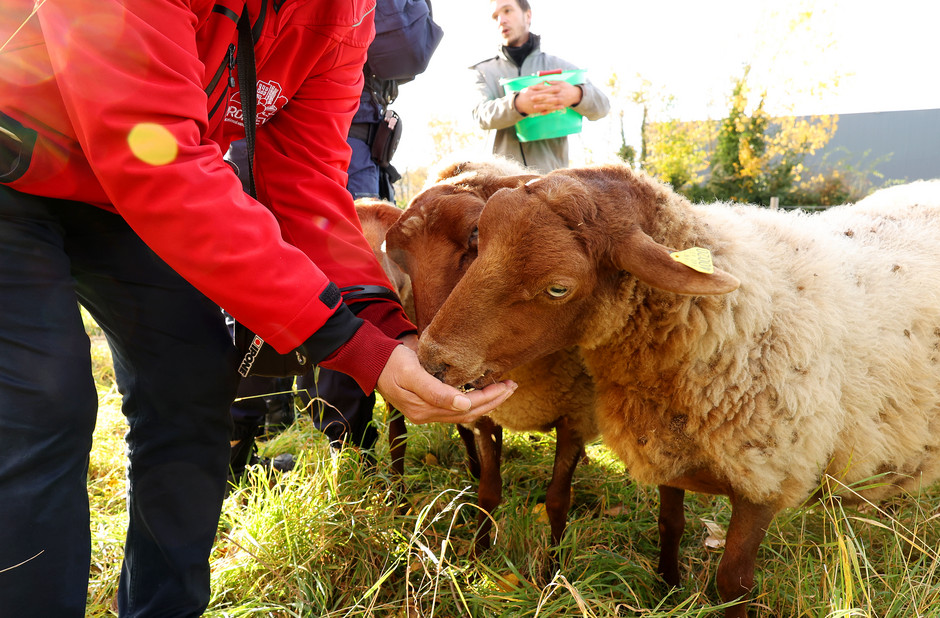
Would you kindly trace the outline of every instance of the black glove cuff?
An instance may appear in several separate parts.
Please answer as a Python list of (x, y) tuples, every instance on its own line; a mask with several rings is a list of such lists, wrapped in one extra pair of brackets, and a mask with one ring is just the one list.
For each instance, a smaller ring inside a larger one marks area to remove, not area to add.
[(271, 377), (282, 377), (303, 375), (350, 340), (363, 323), (345, 304), (340, 304), (332, 316), (309, 338), (295, 350), (287, 354), (280, 354), (263, 340), (239, 323), (235, 321), (233, 336), (234, 342), (242, 357), (238, 370), (243, 377), (251, 375)]
[(318, 364), (324, 359), (333, 354), (340, 346), (349, 341), (363, 323), (362, 319), (357, 317), (345, 304), (340, 304), (336, 311), (318, 330), (301, 345), (300, 349), (312, 364)]

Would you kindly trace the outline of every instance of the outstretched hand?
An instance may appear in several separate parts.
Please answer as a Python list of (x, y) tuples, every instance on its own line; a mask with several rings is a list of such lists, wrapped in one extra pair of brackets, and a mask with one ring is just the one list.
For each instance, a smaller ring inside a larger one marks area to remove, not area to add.
[(470, 423), (501, 405), (518, 387), (513, 381), (505, 381), (490, 385), (482, 389), (464, 393), (455, 388), (441, 382), (426, 372), (421, 366), (414, 351), (406, 344), (395, 348), (379, 377), (376, 388), (387, 402), (403, 413), (408, 420), (418, 425), (431, 422)]

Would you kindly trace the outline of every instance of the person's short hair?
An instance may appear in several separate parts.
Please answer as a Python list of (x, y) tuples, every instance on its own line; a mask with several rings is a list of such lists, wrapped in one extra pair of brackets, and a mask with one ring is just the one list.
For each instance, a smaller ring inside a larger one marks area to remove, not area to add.
[[(522, 12), (531, 11), (531, 7), (528, 0), (516, 0), (517, 3)], [(492, 2), (496, 0), (490, 0)]]

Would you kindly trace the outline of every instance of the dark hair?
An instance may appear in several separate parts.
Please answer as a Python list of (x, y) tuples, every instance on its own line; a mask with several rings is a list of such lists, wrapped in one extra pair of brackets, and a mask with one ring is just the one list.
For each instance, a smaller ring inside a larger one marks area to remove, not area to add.
[[(520, 9), (524, 12), (531, 11), (531, 7), (528, 0), (515, 0)], [(492, 2), (496, 0), (492, 0), (490, 1)]]

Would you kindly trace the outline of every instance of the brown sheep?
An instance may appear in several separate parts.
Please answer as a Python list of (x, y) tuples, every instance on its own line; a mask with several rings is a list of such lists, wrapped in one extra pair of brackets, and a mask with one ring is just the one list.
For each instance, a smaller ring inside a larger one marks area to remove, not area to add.
[[(553, 545), (558, 544), (564, 531), (570, 503), (572, 477), (585, 445), (599, 434), (595, 420), (593, 386), (577, 350), (569, 349), (545, 356), (515, 369), (502, 377), (514, 380), (519, 386), (513, 397), (492, 413), (469, 427), (457, 426), (467, 447), (471, 471), (479, 480), (478, 497), (481, 508), (474, 548), (477, 553), (490, 546), (491, 513), (501, 501), (502, 483), (500, 472), (502, 429), (546, 432), (554, 428), (556, 435), (556, 452), (552, 478), (547, 491), (545, 507), (549, 519)], [(386, 235), (386, 250), (411, 277), (417, 324), (419, 332), (427, 325), (476, 256), (476, 224), (486, 199), (499, 188), (520, 186), (527, 181), (537, 177), (509, 162), (458, 163), (441, 172), (433, 184), (418, 195)]]
[(364, 236), (400, 298), (405, 312), (411, 320), (415, 320), (414, 306), (411, 290), (410, 278), (404, 273), (396, 263), (389, 258), (384, 249), (385, 237), (388, 230), (401, 216), (403, 211), (390, 202), (376, 198), (358, 198), (355, 202), (356, 209), (360, 220)]
[[(421, 336), (419, 356), (426, 368), (452, 385), (477, 384), (548, 353), (578, 344), (597, 387), (601, 430), (605, 440), (637, 480), (661, 486), (659, 571), (669, 584), (679, 584), (678, 545), (684, 524), (683, 501), (685, 490), (728, 496), (733, 510), (716, 582), (723, 602), (733, 602), (725, 616), (745, 617), (760, 543), (776, 513), (835, 487), (843, 500), (875, 500), (928, 485), (940, 476), (940, 265), (935, 242), (940, 236), (940, 186), (916, 201), (877, 199), (813, 215), (726, 204), (693, 205), (661, 184), (622, 165), (555, 171), (520, 188), (499, 191), (489, 199), (479, 222), (479, 255)], [(695, 247), (711, 251), (690, 262), (688, 267), (673, 254)]]
[[(410, 278), (389, 258), (384, 249), (385, 237), (388, 230), (401, 216), (402, 210), (387, 201), (376, 198), (360, 198), (354, 201), (364, 235), (379, 262), (399, 296), (406, 313), (411, 320), (415, 322), (415, 313)], [(404, 460), (406, 448), (407, 427), (404, 416), (389, 405), (387, 409), (388, 436), (390, 455), (390, 466), (400, 492), (403, 488), (401, 486), (404, 473)]]

